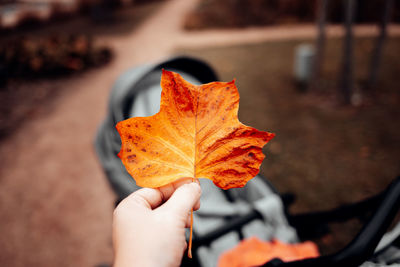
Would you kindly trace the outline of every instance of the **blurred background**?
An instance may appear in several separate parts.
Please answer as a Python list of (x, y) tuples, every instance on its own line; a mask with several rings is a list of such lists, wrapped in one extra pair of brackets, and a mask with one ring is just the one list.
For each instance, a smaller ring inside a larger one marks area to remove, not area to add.
[[(96, 158), (93, 143), (97, 128), (105, 116), (110, 89), (118, 76), (131, 67), (160, 61), (175, 55), (187, 55), (206, 60), (225, 82), (235, 78), (241, 97), (239, 117), (243, 123), (277, 134), (265, 149), (266, 157), (260, 172), (283, 193), (293, 193), (297, 197), (290, 209), (294, 213), (326, 209), (363, 199), (384, 189), (400, 172), (400, 74), (400, 4), (393, 0), (336, 1), (318, 0), (87, 0), (1, 0), (0, 8), (0, 265), (5, 266), (95, 266), (112, 263), (111, 220), (115, 197)], [(331, 225), (332, 233), (316, 241), (322, 254), (336, 251), (352, 239), (362, 225), (355, 221)]]

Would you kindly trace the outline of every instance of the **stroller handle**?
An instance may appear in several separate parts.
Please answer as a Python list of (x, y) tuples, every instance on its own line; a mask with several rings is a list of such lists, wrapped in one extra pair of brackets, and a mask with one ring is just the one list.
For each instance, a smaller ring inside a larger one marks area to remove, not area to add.
[(334, 266), (358, 266), (373, 256), (374, 251), (384, 234), (388, 229), (400, 208), (400, 175), (390, 184), (384, 192), (381, 203), (375, 211), (371, 218), (364, 226), (355, 238), (345, 248), (334, 254), (315, 258), (289, 262), (283, 262), (279, 260), (272, 260), (261, 266), (266, 267), (278, 266), (281, 267), (310, 267), (323, 266), (327, 267)]

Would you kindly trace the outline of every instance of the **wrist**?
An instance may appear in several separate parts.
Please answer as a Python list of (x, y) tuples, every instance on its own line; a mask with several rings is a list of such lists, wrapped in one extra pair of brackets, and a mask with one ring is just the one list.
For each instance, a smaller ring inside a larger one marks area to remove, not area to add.
[(148, 256), (138, 253), (133, 253), (132, 251), (128, 252), (119, 251), (115, 256), (114, 263), (113, 267), (138, 267), (136, 266), (145, 267), (161, 267), (164, 265), (162, 264), (156, 263), (156, 261), (154, 257)]

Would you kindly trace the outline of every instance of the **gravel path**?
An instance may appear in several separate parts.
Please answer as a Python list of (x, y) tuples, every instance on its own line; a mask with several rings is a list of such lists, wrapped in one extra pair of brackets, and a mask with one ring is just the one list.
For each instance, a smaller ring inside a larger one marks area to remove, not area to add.
[(168, 57), (176, 47), (183, 46), (225, 45), (243, 42), (255, 42), (295, 36), (302, 37), (312, 37), (315, 33), (312, 26), (305, 26), (301, 35), (296, 27), (289, 31), (279, 28), (251, 29), (236, 31), (215, 31), (196, 33), (183, 33), (180, 29), (181, 22), (188, 10), (196, 5), (198, 0), (172, 0), (167, 2), (140, 26), (128, 35), (117, 37), (108, 37), (105, 41), (113, 47), (116, 57), (112, 64), (105, 68), (91, 71), (77, 77), (62, 81), (51, 81), (52, 86), (68, 88), (47, 107), (48, 113), (26, 123), (0, 147), (0, 213), (2, 217), (0, 224), (0, 266), (93, 266), (103, 262), (108, 263), (112, 262), (111, 227), (111, 218), (114, 202), (114, 196), (96, 159), (92, 144), (96, 129), (104, 116), (110, 88), (118, 75), (131, 66)]

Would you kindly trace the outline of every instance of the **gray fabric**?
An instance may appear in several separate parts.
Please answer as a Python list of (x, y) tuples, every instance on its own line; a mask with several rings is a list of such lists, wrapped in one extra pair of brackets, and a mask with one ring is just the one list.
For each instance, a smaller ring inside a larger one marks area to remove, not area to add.
[(400, 264), (398, 263), (389, 264), (381, 263), (376, 263), (368, 261), (359, 266), (362, 267), (400, 267)]
[(394, 266), (400, 267), (400, 250), (398, 247), (392, 246), (388, 246), (382, 251), (377, 255), (370, 260), (362, 264), (360, 267), (379, 267), (387, 266), (396, 267)]
[(393, 228), (393, 229), (385, 234), (380, 241), (375, 251), (375, 256), (369, 261), (360, 266), (362, 267), (368, 267), (389, 266), (393, 267), (396, 266), (400, 267), (400, 248), (391, 245), (400, 235), (400, 221)]
[[(224, 195), (222, 191), (213, 184), (212, 181), (205, 179), (200, 179), (201, 186), (203, 191), (201, 199), (201, 207), (198, 211), (194, 213), (194, 233), (200, 236), (218, 228), (226, 223), (224, 216), (235, 216), (245, 215), (255, 208), (263, 215), (263, 219), (255, 220), (245, 226), (242, 232), (245, 238), (255, 236), (263, 240), (279, 239), (284, 242), (290, 243), (294, 243), (298, 242), (296, 231), (288, 224), (284, 214), (282, 201), (276, 193), (271, 190), (259, 176), (250, 180), (244, 188), (230, 189), (235, 202), (229, 202)], [(237, 233), (231, 232), (214, 241), (209, 247), (202, 247), (198, 249), (198, 255), (202, 266), (216, 266), (219, 257), (223, 252), (236, 246), (240, 240)]]
[(134, 91), (135, 81), (146, 75), (154, 66), (146, 65), (148, 66), (142, 66), (129, 70), (119, 77), (119, 78), (112, 89), (110, 97), (107, 116), (98, 130), (95, 143), (96, 152), (108, 179), (115, 192), (120, 196), (125, 197), (138, 188), (132, 178), (126, 171), (117, 155), (120, 149), (120, 138), (117, 131), (115, 129), (115, 122), (117, 122), (125, 119), (121, 107), (124, 99)]
[(366, 262), (359, 267), (400, 267), (400, 264), (398, 264), (396, 263), (387, 265), (387, 264), (376, 263), (370, 262)]
[(400, 222), (398, 222), (396, 226), (390, 231), (386, 233), (380, 241), (375, 251), (375, 252), (379, 252), (387, 247), (397, 239), (400, 235)]
[[(194, 214), (194, 233), (199, 237), (217, 228), (225, 223), (225, 216), (241, 216), (255, 209), (262, 213), (263, 219), (253, 221), (243, 228), (244, 237), (256, 236), (263, 240), (268, 240), (275, 238), (288, 243), (298, 242), (296, 231), (288, 223), (285, 216), (281, 199), (260, 177), (256, 176), (243, 188), (229, 190), (234, 202), (229, 202), (222, 191), (214, 185), (209, 179), (199, 179), (203, 192), (201, 199), (201, 209)], [(129, 112), (131, 116), (149, 116), (158, 112), (159, 108), (161, 90), (160, 85), (161, 70), (153, 65), (143, 65), (127, 71), (117, 81), (111, 92), (107, 116), (99, 128), (95, 143), (96, 151), (108, 179), (118, 196), (124, 197), (139, 188), (125, 169), (117, 155), (121, 145), (119, 135), (115, 128), (116, 122), (126, 119), (123, 110), (126, 105), (125, 101), (130, 99), (134, 102), (129, 104)], [(216, 266), (219, 255), (224, 251), (233, 247), (240, 241), (237, 234), (232, 232), (214, 241), (210, 247), (202, 247), (198, 249), (198, 255), (202, 266)], [(400, 258), (398, 249), (388, 246), (399, 234), (399, 224), (393, 231), (385, 236), (378, 247), (380, 254), (374, 261), (364, 263), (361, 267), (378, 266), (399, 266), (398, 264), (384, 265), (391, 263), (398, 263)], [(180, 70), (178, 71), (184, 78), (193, 83), (198, 84), (196, 78)]]
[[(244, 188), (229, 190), (235, 201), (229, 202), (221, 189), (215, 186), (210, 180), (200, 179), (201, 186), (203, 191), (200, 210), (194, 213), (194, 232), (198, 237), (205, 234), (224, 224), (226, 216), (239, 216), (248, 213), (254, 208), (264, 215), (264, 220), (256, 220), (243, 227), (243, 233), (245, 237), (257, 236), (261, 239), (266, 240), (277, 238), (286, 242), (296, 242), (297, 238), (295, 230), (289, 226), (284, 216), (282, 201), (261, 178), (257, 176), (250, 181)], [(136, 68), (128, 71), (119, 78), (111, 92), (108, 115), (106, 119), (100, 128), (96, 140), (96, 150), (102, 165), (113, 188), (119, 195), (126, 196), (139, 188), (127, 172), (117, 156), (120, 148), (120, 138), (115, 128), (115, 123), (124, 119), (122, 108), (125, 99), (135, 94), (130, 110), (130, 117), (143, 116), (150, 116), (159, 111), (161, 89), (160, 85), (161, 69), (155, 70), (150, 65)], [(203, 247), (198, 250), (198, 255), (202, 266), (216, 266), (219, 254), (233, 247), (240, 241), (236, 233), (230, 233), (216, 240), (208, 248)], [(179, 73), (188, 81), (195, 84), (200, 84), (196, 78), (180, 70)]]
[[(112, 89), (108, 107), (108, 112), (104, 121), (99, 128), (96, 136), (95, 145), (96, 151), (99, 159), (110, 183), (117, 195), (123, 198), (139, 188), (135, 183), (131, 176), (127, 173), (121, 161), (117, 156), (121, 145), (119, 135), (115, 128), (116, 123), (126, 119), (123, 113), (124, 101), (134, 95), (133, 99), (134, 103), (131, 103), (131, 117), (138, 116), (149, 116), (155, 114), (159, 109), (161, 90), (160, 83), (161, 69), (155, 69), (155, 65), (143, 65), (129, 70), (120, 76)], [(189, 81), (194, 83), (198, 82), (195, 78), (181, 71), (178, 72)]]
[(400, 264), (400, 250), (398, 247), (392, 246), (390, 246), (374, 258), (374, 262), (376, 262), (382, 264), (387, 264), (385, 263), (394, 264)]

